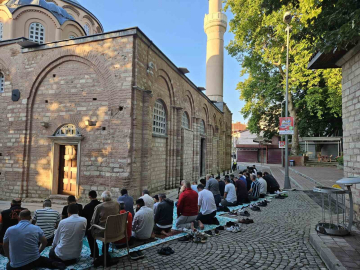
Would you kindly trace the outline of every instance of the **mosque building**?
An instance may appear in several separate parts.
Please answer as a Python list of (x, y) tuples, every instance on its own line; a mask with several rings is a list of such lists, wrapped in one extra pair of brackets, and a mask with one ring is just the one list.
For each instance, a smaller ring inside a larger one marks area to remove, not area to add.
[(196, 180), (208, 173), (220, 174), (231, 168), (231, 132), (232, 114), (223, 100), (224, 35), (227, 25), (226, 15), (221, 12), (221, 0), (209, 0), (209, 13), (205, 17), (205, 31), (208, 36), (206, 94), (203, 87), (196, 86), (186, 75), (189, 71), (176, 65), (137, 27), (105, 33), (101, 23), (94, 15), (76, 0), (0, 0), (0, 198), (45, 198), (50, 196), (69, 195), (84, 197), (90, 189), (101, 191), (109, 188), (116, 196), (123, 187), (136, 197), (144, 188), (149, 189), (152, 193), (178, 187), (181, 180)]

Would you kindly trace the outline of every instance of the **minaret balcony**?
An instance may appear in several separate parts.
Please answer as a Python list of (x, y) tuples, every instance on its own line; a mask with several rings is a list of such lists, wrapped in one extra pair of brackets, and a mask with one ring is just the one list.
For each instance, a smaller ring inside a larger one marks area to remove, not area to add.
[(205, 16), (204, 23), (205, 32), (207, 28), (214, 26), (223, 26), (226, 30), (227, 26), (227, 17), (224, 13), (218, 12), (216, 13), (206, 14)]

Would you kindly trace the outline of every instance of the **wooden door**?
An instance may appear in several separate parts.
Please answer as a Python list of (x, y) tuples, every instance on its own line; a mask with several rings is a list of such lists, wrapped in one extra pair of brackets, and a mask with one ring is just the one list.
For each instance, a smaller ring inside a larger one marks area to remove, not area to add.
[(77, 146), (73, 145), (66, 145), (60, 147), (59, 180), (59, 194), (75, 195), (76, 191), (77, 169)]

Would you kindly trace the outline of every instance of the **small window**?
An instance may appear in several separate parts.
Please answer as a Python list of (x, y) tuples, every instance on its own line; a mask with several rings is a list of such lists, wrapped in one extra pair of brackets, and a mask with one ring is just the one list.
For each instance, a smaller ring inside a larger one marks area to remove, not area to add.
[(29, 29), (29, 40), (36, 42), (40, 44), (46, 43), (45, 42), (45, 30), (44, 26), (40, 23), (31, 23)]
[(0, 72), (0, 93), (3, 93), (4, 91), (4, 85), (5, 81), (3, 73)]
[(162, 102), (163, 101), (157, 100), (155, 103), (154, 107), (153, 116), (153, 133), (156, 134), (162, 135), (166, 135), (166, 114), (164, 106)]
[(200, 133), (201, 135), (205, 135), (206, 134), (205, 131), (205, 123), (202, 119), (200, 123)]
[(89, 35), (90, 33), (90, 27), (86, 24), (85, 23), (84, 28), (86, 35)]
[(3, 24), (4, 23), (0, 22), (0, 41), (3, 40)]
[(182, 127), (188, 129), (189, 129), (190, 125), (189, 117), (187, 113), (188, 112), (184, 112), (182, 116)]
[(73, 35), (71, 35), (70, 34), (69, 39), (73, 39), (77, 37)]

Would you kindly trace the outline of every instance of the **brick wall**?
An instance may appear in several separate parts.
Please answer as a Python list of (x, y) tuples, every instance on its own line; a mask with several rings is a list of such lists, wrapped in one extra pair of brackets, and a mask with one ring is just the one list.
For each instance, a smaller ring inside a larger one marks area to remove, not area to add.
[(189, 181), (193, 180), (193, 131), (185, 129), (183, 129), (182, 132), (182, 161), (181, 167), (182, 169), (182, 174), (181, 179)]
[[(355, 177), (360, 177), (360, 102), (359, 98), (360, 94), (360, 53), (358, 53), (342, 66), (343, 80), (342, 84), (343, 86), (342, 94), (343, 124), (343, 137), (344, 159), (344, 173), (346, 177), (357, 176)], [(352, 187), (355, 205), (353, 206), (356, 213), (356, 220), (360, 221), (360, 184)]]

